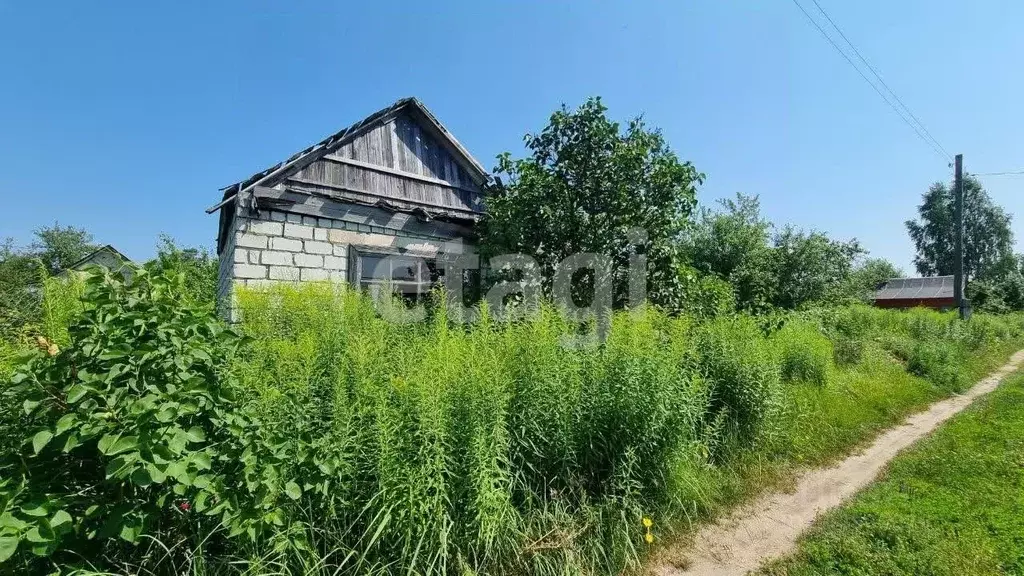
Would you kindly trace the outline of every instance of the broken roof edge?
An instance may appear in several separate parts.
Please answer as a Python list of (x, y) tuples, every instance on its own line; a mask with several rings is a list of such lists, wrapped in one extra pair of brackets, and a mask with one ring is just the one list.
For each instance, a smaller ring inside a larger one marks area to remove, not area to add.
[(211, 214), (221, 208), (239, 194), (260, 185), (274, 185), (275, 179), (282, 178), (291, 171), (300, 169), (354, 138), (376, 123), (387, 121), (407, 107), (412, 107), (440, 137), (441, 142), (451, 148), (455, 155), (477, 178), (481, 184), (487, 181), (490, 176), (483, 167), (444, 126), (423, 103), (414, 97), (405, 97), (349, 126), (308, 147), (273, 166), (255, 174), (246, 179), (222, 188), (223, 193), (222, 200), (217, 204), (206, 209), (206, 213)]

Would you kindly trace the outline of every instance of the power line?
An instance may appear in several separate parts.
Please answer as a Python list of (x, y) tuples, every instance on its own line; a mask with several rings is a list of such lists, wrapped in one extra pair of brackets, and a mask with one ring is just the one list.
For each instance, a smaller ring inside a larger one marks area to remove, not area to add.
[(853, 61), (839, 46), (832, 38), (804, 8), (797, 0), (792, 0), (805, 16), (834, 48), (858, 73), (897, 114), (904, 123), (911, 127), (921, 140), (931, 147), (939, 156), (948, 161), (951, 158), (938, 147), (924, 136), (917, 126), (910, 122), (902, 112), (864, 73)]
[(1020, 175), (1024, 175), (1024, 170), (1017, 171), (992, 172), (984, 173), (970, 173), (970, 175), (975, 176), (997, 176)]
[(839, 34), (846, 43), (852, 49), (854, 53), (895, 100), (918, 125), (931, 141), (948, 157), (952, 156), (931, 134), (920, 120), (899, 97), (885, 82), (877, 71), (864, 57), (824, 9), (817, 0), (812, 0), (819, 11)]

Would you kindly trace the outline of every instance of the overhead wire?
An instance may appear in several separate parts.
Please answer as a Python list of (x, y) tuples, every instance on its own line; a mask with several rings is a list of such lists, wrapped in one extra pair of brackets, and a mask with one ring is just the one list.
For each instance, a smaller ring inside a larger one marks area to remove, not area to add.
[(864, 81), (868, 83), (883, 100), (896, 112), (900, 119), (910, 127), (920, 139), (928, 145), (934, 152), (947, 161), (951, 161), (952, 157), (939, 146), (922, 133), (923, 123), (920, 129), (906, 117), (899, 107), (895, 105), (861, 69), (824, 29), (797, 0), (791, 0), (798, 7), (808, 20), (822, 35), (829, 43), (858, 73)]
[(1020, 175), (1024, 175), (1024, 170), (1019, 170), (1017, 171), (989, 172), (985, 173), (977, 173), (971, 172), (970, 174), (974, 176), (999, 176)]
[(948, 157), (953, 157), (928, 130), (924, 124), (886, 83), (878, 72), (866, 59), (825, 10), (817, 0), (811, 0), (819, 11), (839, 34), (861, 62), (865, 65), (881, 85), (917, 124), (928, 138)]

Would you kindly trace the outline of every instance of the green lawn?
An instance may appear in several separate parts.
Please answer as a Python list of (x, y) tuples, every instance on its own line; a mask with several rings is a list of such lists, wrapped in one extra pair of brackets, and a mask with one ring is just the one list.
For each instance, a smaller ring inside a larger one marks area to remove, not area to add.
[(1004, 385), (944, 426), (931, 437), (893, 461), (885, 477), (846, 506), (824, 517), (801, 542), (797, 554), (762, 569), (764, 575), (929, 575), (1024, 574), (1024, 372), (1011, 377)]

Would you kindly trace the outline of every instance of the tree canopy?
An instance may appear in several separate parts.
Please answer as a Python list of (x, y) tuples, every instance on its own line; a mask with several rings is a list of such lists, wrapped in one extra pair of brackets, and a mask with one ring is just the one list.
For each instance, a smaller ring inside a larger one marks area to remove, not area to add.
[(28, 247), (28, 255), (34, 258), (38, 258), (50, 275), (55, 275), (86, 256), (96, 248), (91, 234), (84, 229), (68, 226), (62, 226), (56, 222), (51, 226), (38, 228), (34, 233), (37, 239)]
[(793, 309), (816, 303), (863, 295), (860, 285), (852, 280), (857, 261), (865, 252), (856, 240), (837, 241), (818, 231), (804, 231), (788, 225), (777, 231), (773, 225), (761, 215), (759, 198), (738, 193), (735, 199), (720, 199), (718, 209), (703, 208), (694, 224), (683, 237), (684, 251), (691, 265), (698, 270), (718, 277), (732, 285), (738, 308), (752, 312), (762, 312), (774, 308)]
[(856, 297), (867, 298), (885, 281), (894, 278), (902, 278), (906, 276), (905, 272), (887, 260), (880, 258), (867, 258), (855, 266), (850, 275), (848, 292)]
[(624, 127), (608, 118), (607, 109), (599, 98), (591, 98), (574, 110), (564, 106), (551, 115), (547, 126), (538, 133), (524, 136), (529, 155), (516, 160), (507, 152), (499, 156), (495, 170), (497, 184), (490, 191), (482, 237), (483, 254), (522, 253), (535, 258), (541, 269), (545, 291), (549, 291), (555, 266), (567, 256), (578, 253), (597, 253), (611, 256), (616, 270), (614, 284), (616, 305), (625, 303), (627, 293), (626, 268), (632, 250), (630, 231), (641, 228), (647, 236), (634, 250), (646, 255), (648, 266), (648, 297), (657, 304), (679, 306), (687, 282), (677, 241), (696, 205), (696, 188), (705, 178), (690, 162), (681, 161), (666, 143), (659, 130), (648, 128), (641, 118), (631, 119)]
[[(1012, 254), (1013, 236), (1010, 226), (1011, 216), (993, 202), (979, 181), (973, 177), (967, 175), (964, 179), (964, 274), (967, 282), (983, 276), (1001, 260)], [(906, 227), (916, 249), (914, 263), (918, 273), (926, 276), (955, 274), (955, 224), (954, 220), (955, 198), (953, 186), (938, 181), (923, 195), (922, 202), (918, 209), (918, 219), (905, 221)]]
[(717, 210), (707, 207), (701, 208), (698, 218), (683, 237), (684, 251), (691, 265), (702, 273), (714, 275), (730, 284), (734, 292), (737, 305), (742, 309), (750, 311), (763, 310), (771, 305), (773, 285), (772, 270), (774, 257), (770, 245), (773, 224), (761, 216), (759, 197), (737, 194), (735, 199), (728, 198), (719, 200)]
[(55, 274), (89, 254), (94, 248), (92, 236), (83, 229), (70, 226), (62, 226), (56, 222), (51, 226), (40, 227), (34, 231), (34, 240), (27, 246), (18, 248), (12, 239), (5, 240), (0, 246), (0, 333), (8, 335), (38, 319), (42, 278)]

